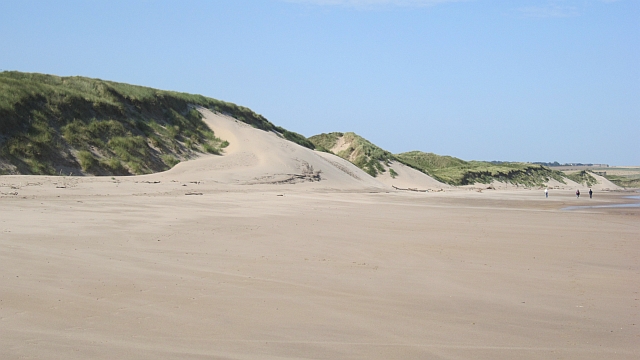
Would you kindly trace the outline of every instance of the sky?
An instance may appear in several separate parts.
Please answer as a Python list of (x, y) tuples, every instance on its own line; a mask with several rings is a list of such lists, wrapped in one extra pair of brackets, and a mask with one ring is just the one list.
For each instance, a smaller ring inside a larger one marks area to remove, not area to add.
[(77, 75), (208, 96), (251, 108), (275, 124), (307, 136), (334, 131), (353, 131), (392, 153), (416, 150), (474, 160), (604, 163), (612, 165), (640, 165), (640, 0), (272, 0), (184, 1), (154, 0), (64, 1), (0, 0), (0, 69), (68, 76)]

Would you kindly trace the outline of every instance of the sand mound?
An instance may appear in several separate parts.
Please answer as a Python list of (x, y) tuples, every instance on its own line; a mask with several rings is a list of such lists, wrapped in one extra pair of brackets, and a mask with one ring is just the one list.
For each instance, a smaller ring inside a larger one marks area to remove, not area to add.
[[(407, 189), (430, 190), (451, 189), (452, 187), (444, 183), (440, 182), (425, 174), (401, 163), (395, 161), (391, 161), (385, 172), (375, 177), (383, 184), (397, 188)], [(391, 174), (391, 168), (398, 175), (392, 176)]]
[(336, 189), (385, 189), (385, 186), (351, 163), (336, 156), (311, 150), (289, 141), (274, 132), (268, 132), (254, 128), (231, 117), (215, 113), (203, 108), (198, 109), (204, 116), (204, 120), (217, 136), (228, 141), (230, 145), (224, 150), (224, 156), (210, 155), (179, 164), (167, 172), (152, 176), (191, 181), (213, 181), (221, 184), (244, 185), (307, 184), (306, 186)]
[(622, 188), (613, 183), (607, 179), (603, 177), (590, 172), (589, 175), (596, 179), (597, 183), (590, 187), (585, 184), (581, 184), (571, 180), (567, 178), (564, 179), (564, 184), (556, 180), (552, 179), (547, 184), (549, 188), (568, 190), (575, 190), (579, 189), (582, 191), (586, 191), (590, 188), (596, 191), (621, 190)]
[(589, 172), (589, 175), (596, 179), (598, 183), (592, 186), (593, 191), (594, 190), (602, 190), (600, 191), (609, 190), (619, 190), (623, 189), (623, 188), (613, 183), (604, 177), (596, 174), (592, 172)]

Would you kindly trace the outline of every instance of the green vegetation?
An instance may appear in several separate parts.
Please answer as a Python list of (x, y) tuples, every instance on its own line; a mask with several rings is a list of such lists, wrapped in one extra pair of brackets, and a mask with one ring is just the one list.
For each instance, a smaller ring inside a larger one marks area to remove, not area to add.
[(439, 169), (456, 168), (461, 168), (465, 166), (467, 162), (454, 157), (437, 155), (432, 153), (426, 153), (419, 151), (414, 151), (398, 154), (397, 157), (403, 163), (416, 169), (429, 174), (435, 170)]
[[(351, 162), (369, 174), (374, 177), (386, 171), (384, 165), (388, 166), (390, 162), (396, 159), (393, 154), (378, 147), (367, 140), (351, 132), (343, 133), (336, 132), (332, 133), (316, 135), (309, 138), (318, 150), (325, 150), (336, 151), (335, 154)], [(334, 149), (340, 138), (347, 147), (339, 151)]]
[(431, 153), (425, 153), (418, 151), (413, 151), (395, 155), (398, 160), (403, 163), (427, 174), (442, 182), (453, 185), (468, 185), (476, 183), (483, 183), (487, 184), (494, 180), (520, 185), (531, 186), (541, 186), (552, 178), (564, 183), (563, 174), (543, 166), (527, 163), (515, 163), (505, 162), (497, 163), (478, 161), (466, 161), (450, 156), (442, 156)]
[(161, 158), (164, 163), (169, 167), (172, 167), (176, 165), (180, 162), (180, 160), (173, 156), (168, 154), (163, 154), (165, 155), (161, 155)]
[(84, 150), (82, 150), (77, 152), (77, 157), (80, 163), (81, 167), (83, 171), (88, 172), (95, 166), (97, 162), (96, 159), (91, 152)]
[[(314, 144), (318, 150), (332, 150), (339, 156), (351, 162), (373, 176), (385, 171), (385, 166), (389, 167), (391, 161), (397, 161), (429, 175), (442, 182), (453, 185), (465, 185), (478, 183), (489, 183), (494, 180), (528, 186), (541, 186), (552, 178), (564, 183), (564, 176), (561, 172), (552, 170), (544, 166), (526, 163), (466, 161), (450, 156), (444, 156), (416, 151), (403, 153), (395, 155), (376, 146), (365, 139), (353, 133), (345, 133), (336, 132), (317, 135), (309, 138)], [(392, 178), (398, 176), (397, 172), (389, 168)]]
[(622, 187), (627, 188), (640, 188), (640, 176), (634, 176), (636, 177), (629, 176), (611, 175), (607, 175), (606, 178), (615, 184)]
[(49, 75), (3, 71), (0, 75), (0, 174), (57, 174), (61, 168), (76, 168), (87, 174), (106, 175), (140, 174), (166, 170), (181, 160), (187, 159), (199, 152), (220, 154), (228, 142), (218, 139), (202, 120), (202, 116), (193, 106), (200, 106), (228, 115), (262, 130), (279, 132), (284, 138), (308, 147), (314, 147), (304, 136), (275, 126), (266, 119), (247, 108), (207, 97), (81, 77), (61, 77)]
[(128, 172), (124, 167), (121, 161), (118, 159), (114, 157), (110, 157), (108, 158), (102, 159), (99, 161), (102, 168), (107, 169), (107, 171), (115, 175), (123, 175), (128, 173)]
[(596, 179), (592, 176), (585, 170), (569, 173), (565, 173), (565, 176), (571, 180), (577, 182), (575, 183), (583, 184), (589, 187), (597, 183)]
[(305, 137), (303, 135), (290, 131), (278, 126), (268, 130), (274, 130), (278, 132), (286, 139), (293, 142), (308, 148), (310, 149), (314, 149), (315, 145)]
[(334, 132), (332, 133), (324, 133), (310, 137), (309, 139), (314, 145), (316, 150), (324, 149), (325, 151), (329, 151), (335, 147), (338, 141), (344, 134), (340, 132)]

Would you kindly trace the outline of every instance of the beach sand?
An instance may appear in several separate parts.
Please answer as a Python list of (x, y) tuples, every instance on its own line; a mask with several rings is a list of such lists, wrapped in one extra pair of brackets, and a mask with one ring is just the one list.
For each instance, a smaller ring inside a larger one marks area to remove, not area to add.
[[(295, 146), (280, 147), (276, 134), (267, 134), (273, 141), (251, 137), (241, 141), (243, 125), (231, 122), (212, 127), (219, 136), (257, 145), (232, 147), (224, 157), (208, 156), (181, 164), (165, 173), (144, 176), (107, 178), (2, 176), (0, 184), (0, 359), (557, 359), (636, 359), (640, 357), (640, 208), (561, 210), (568, 206), (631, 202), (620, 192), (596, 192), (593, 199), (575, 197), (572, 190), (552, 190), (547, 200), (542, 190), (493, 190), (451, 189), (441, 192), (403, 192), (364, 176), (351, 164)], [(322, 181), (302, 179), (280, 182), (309, 168), (321, 171)], [(270, 145), (280, 156), (260, 151)]]

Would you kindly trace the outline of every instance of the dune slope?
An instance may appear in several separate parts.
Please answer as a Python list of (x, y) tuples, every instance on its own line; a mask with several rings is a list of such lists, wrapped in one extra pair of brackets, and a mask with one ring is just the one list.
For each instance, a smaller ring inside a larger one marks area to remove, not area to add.
[(423, 190), (432, 190), (437, 189), (450, 188), (450, 186), (438, 181), (426, 174), (410, 167), (397, 160), (395, 155), (373, 144), (367, 140), (356, 134), (351, 132), (343, 133), (336, 132), (332, 133), (315, 135), (309, 138), (317, 147), (331, 151), (339, 157), (347, 160), (388, 186), (399, 188), (409, 188)]
[(312, 187), (327, 187), (335, 189), (367, 189), (385, 189), (384, 185), (354, 165), (345, 160), (330, 154), (314, 151), (289, 141), (274, 132), (266, 132), (252, 127), (231, 117), (216, 113), (204, 108), (197, 108), (203, 114), (205, 123), (220, 137), (227, 140), (230, 145), (225, 149), (222, 156), (210, 155), (179, 164), (166, 173), (151, 175), (155, 177), (166, 177), (187, 179), (191, 181), (208, 180), (231, 185), (292, 184), (305, 184)]

